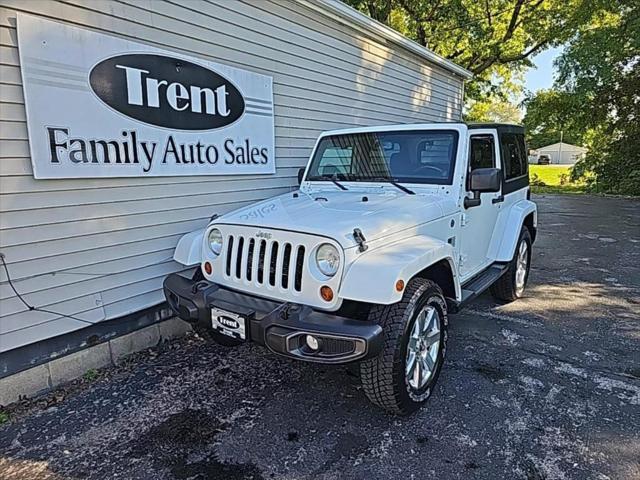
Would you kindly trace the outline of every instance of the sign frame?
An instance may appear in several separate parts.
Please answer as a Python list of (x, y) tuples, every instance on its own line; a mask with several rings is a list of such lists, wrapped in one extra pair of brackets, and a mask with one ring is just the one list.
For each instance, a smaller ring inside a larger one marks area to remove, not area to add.
[(275, 173), (275, 134), (272, 77), (77, 27), (22, 13), (17, 13), (18, 44), (26, 111), (30, 153), (34, 177), (38, 179), (143, 177), (208, 175), (258, 175)]

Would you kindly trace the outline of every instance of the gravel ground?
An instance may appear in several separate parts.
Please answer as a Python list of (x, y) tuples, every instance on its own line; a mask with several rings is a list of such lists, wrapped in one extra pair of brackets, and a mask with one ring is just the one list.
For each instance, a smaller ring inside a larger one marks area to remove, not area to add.
[(486, 295), (452, 318), (447, 362), (428, 407), (406, 419), (389, 415), (368, 404), (356, 378), (343, 368), (330, 368), (284, 360), (252, 344), (231, 350), (204, 344), (194, 336), (138, 355), (120, 367), (101, 372), (96, 379), (84, 379), (42, 398), (13, 407), (11, 422), (0, 428), (0, 479), (116, 478), (135, 479), (388, 479), (393, 478), (640, 479), (640, 201), (582, 196), (537, 196), (540, 212), (540, 234), (534, 248), (533, 267), (525, 299), (499, 307)]

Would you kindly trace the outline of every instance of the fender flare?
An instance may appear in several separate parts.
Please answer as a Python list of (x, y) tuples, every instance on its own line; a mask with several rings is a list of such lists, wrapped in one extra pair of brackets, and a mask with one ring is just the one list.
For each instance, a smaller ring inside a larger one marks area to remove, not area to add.
[(534, 229), (537, 225), (537, 208), (536, 204), (529, 200), (520, 200), (512, 206), (508, 214), (507, 220), (505, 224), (506, 228), (498, 246), (496, 261), (503, 262), (508, 262), (512, 260), (519, 237), (521, 229), (525, 219), (529, 214), (533, 213), (533, 223)]
[(173, 259), (177, 262), (186, 266), (191, 266), (202, 263), (202, 246), (205, 229), (200, 229), (186, 234), (181, 237), (174, 251)]
[(342, 299), (379, 304), (392, 304), (401, 300), (403, 292), (396, 291), (395, 287), (396, 281), (402, 279), (407, 284), (411, 278), (426, 268), (440, 261), (445, 260), (449, 263), (453, 276), (453, 280), (457, 300), (461, 298), (461, 292), (454, 260), (454, 248), (449, 244), (429, 236), (419, 235), (382, 247), (369, 250), (359, 255), (356, 259), (347, 269), (343, 277), (339, 294)]

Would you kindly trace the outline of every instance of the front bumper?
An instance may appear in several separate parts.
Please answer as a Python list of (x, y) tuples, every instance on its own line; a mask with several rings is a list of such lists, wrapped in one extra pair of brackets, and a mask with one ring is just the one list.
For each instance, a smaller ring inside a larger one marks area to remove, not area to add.
[[(378, 355), (383, 346), (382, 329), (377, 323), (350, 319), (323, 312), (316, 311), (307, 306), (291, 303), (279, 303), (236, 292), (206, 281), (194, 281), (177, 274), (171, 274), (165, 280), (163, 285), (165, 297), (172, 310), (184, 321), (204, 327), (211, 328), (211, 308), (217, 308), (243, 316), (246, 320), (247, 340), (267, 346), (274, 353), (311, 362), (338, 364), (363, 360)], [(312, 335), (318, 339), (320, 348), (313, 352), (305, 342), (306, 335)]]

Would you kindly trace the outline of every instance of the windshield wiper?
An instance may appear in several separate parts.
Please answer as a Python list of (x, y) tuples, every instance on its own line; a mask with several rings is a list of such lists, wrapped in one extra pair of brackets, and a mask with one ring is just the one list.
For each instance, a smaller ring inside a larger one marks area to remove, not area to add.
[(347, 191), (348, 189), (342, 184), (337, 180), (335, 175), (331, 176), (329, 175), (318, 175), (320, 176), (315, 176), (310, 179), (311, 180), (317, 180), (321, 179), (325, 180), (329, 180), (342, 190)]
[(369, 180), (376, 181), (380, 181), (389, 183), (406, 193), (410, 195), (415, 195), (415, 192), (397, 182), (391, 178), (389, 177), (384, 177), (380, 176), (378, 177), (374, 177), (367, 179)]

